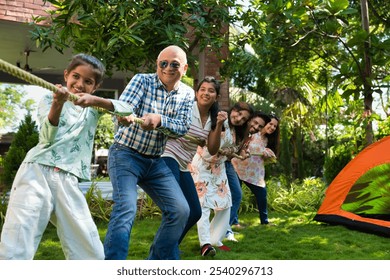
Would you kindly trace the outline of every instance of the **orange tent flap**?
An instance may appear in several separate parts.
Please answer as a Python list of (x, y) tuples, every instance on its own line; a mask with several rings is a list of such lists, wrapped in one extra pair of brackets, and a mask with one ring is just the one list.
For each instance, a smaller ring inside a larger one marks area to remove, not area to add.
[(325, 198), (318, 212), (321, 214), (331, 213), (333, 214), (339, 210), (352, 186), (361, 176), (369, 170), (378, 165), (386, 163), (390, 163), (390, 136), (388, 136), (376, 142), (365, 149), (361, 152), (345, 166), (328, 187), (325, 194)]
[(390, 215), (390, 136), (388, 136), (374, 143), (362, 151), (345, 166), (335, 178), (326, 190), (325, 197), (314, 219), (321, 222), (325, 222), (333, 224), (342, 224), (354, 228), (381, 234), (390, 237), (390, 223), (389, 219)]

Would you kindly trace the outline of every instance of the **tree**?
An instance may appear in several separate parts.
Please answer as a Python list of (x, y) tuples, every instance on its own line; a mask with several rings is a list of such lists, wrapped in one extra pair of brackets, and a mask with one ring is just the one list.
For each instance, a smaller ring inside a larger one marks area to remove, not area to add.
[[(291, 2), (286, 0), (270, 1), (253, 0), (247, 11), (241, 17), (248, 32), (240, 35), (236, 40), (235, 49), (250, 45), (254, 51), (254, 56), (257, 60), (255, 70), (244, 72), (245, 80), (254, 88), (258, 88), (263, 85), (265, 80), (271, 89), (268, 93), (269, 97), (273, 94), (274, 90), (287, 87), (299, 92), (301, 96), (306, 96), (308, 91), (316, 90), (315, 94), (323, 95), (319, 89), (329, 85), (328, 94), (339, 92), (347, 106), (351, 102), (362, 100), (362, 110), (365, 110), (364, 119), (359, 125), (365, 128), (366, 145), (373, 141), (370, 136), (372, 129), (369, 123), (378, 116), (371, 113), (372, 93), (376, 91), (380, 93), (381, 85), (388, 81), (389, 77), (388, 73), (390, 62), (386, 59), (390, 51), (390, 32), (388, 18), (384, 12), (389, 9), (378, 9), (380, 3), (376, 1), (368, 1), (370, 7), (377, 7), (372, 9), (377, 15), (370, 16), (370, 31), (367, 27), (368, 23), (362, 26), (362, 17), (369, 18), (363, 14), (361, 3), (365, 1), (351, 0), (300, 0)], [(324, 69), (329, 79), (327, 85), (321, 82)], [(382, 3), (385, 7), (390, 8), (390, 3)], [(230, 65), (238, 65), (233, 60)]]
[[(71, 47), (77, 52), (85, 52), (102, 59), (109, 72), (114, 70), (123, 71), (139, 71), (139, 69), (155, 69), (155, 59), (162, 48), (168, 45), (175, 44), (184, 48), (189, 54), (189, 63), (192, 68), (196, 68), (196, 63), (191, 54), (209, 47), (217, 52), (226, 41), (226, 37), (221, 35), (224, 26), (236, 21), (237, 13), (229, 14), (229, 8), (239, 10), (240, 6), (232, 0), (207, 0), (203, 1), (169, 0), (134, 1), (120, 0), (112, 1), (94, 0), (72, 1), (47, 0), (56, 8), (48, 12), (48, 16), (36, 17), (32, 37), (42, 49), (54, 48), (61, 52), (65, 48)], [(42, 23), (49, 23), (43, 26)]]
[[(306, 150), (308, 145), (301, 141), (309, 142), (322, 136), (323, 125), (326, 126), (326, 151), (330, 148), (327, 146), (337, 144), (341, 138), (347, 140), (349, 147), (345, 151), (358, 151), (373, 141), (372, 121), (381, 119), (372, 109), (373, 93), (382, 95), (382, 87), (388, 83), (390, 62), (387, 58), (390, 52), (389, 3), (373, 0), (368, 0), (369, 29), (362, 24), (362, 0), (277, 0), (273, 1), (261, 0), (253, 0), (241, 17), (245, 32), (236, 34), (231, 45), (232, 55), (225, 72), (237, 82), (273, 102), (276, 106), (275, 110), (282, 115), (282, 122), (288, 122), (291, 133), (292, 156), (301, 155), (300, 148), (303, 144)], [(337, 135), (336, 127), (342, 127), (342, 135)], [(247, 46), (251, 46), (252, 52), (248, 53)], [(243, 56), (247, 62), (242, 64)]]
[(113, 142), (115, 126), (111, 115), (107, 114), (105, 114), (99, 119), (98, 123), (94, 140), (94, 149), (95, 151), (99, 149), (108, 149)]
[(31, 113), (32, 108), (33, 100), (29, 99), (25, 101), (23, 99), (26, 93), (22, 88), (14, 85), (0, 85), (0, 129), (7, 127), (11, 127), (16, 124), (19, 120), (17, 117), (18, 110), (26, 110)]
[(15, 133), (14, 138), (8, 151), (4, 158), (3, 165), (4, 165), (3, 178), (4, 184), (11, 185), (14, 178), (19, 167), (26, 155), (28, 151), (38, 143), (39, 136), (36, 123), (32, 119), (31, 115), (27, 114), (22, 122), (19, 127), (17, 132)]

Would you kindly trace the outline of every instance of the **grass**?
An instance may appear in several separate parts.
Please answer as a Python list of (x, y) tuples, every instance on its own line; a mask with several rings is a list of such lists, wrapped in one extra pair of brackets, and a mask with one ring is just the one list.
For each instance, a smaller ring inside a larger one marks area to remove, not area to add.
[[(232, 250), (228, 252), (218, 251), (216, 256), (206, 258), (218, 260), (390, 260), (390, 248), (388, 238), (348, 229), (342, 226), (330, 226), (313, 221), (314, 213), (306, 213), (294, 211), (288, 214), (270, 213), (270, 220), (276, 226), (263, 226), (259, 224), (259, 219), (257, 213), (250, 213), (240, 214), (240, 222), (248, 226), (240, 231), (235, 235), (239, 242), (224, 241)], [(135, 260), (142, 260), (146, 259), (151, 244), (160, 222), (160, 217), (137, 219), (132, 230), (131, 242), (128, 259)], [(35, 258), (39, 260), (63, 260), (64, 256), (54, 227), (49, 225), (43, 237)], [(205, 258), (200, 256), (200, 251), (196, 228), (194, 226), (183, 241), (180, 248), (183, 253), (180, 259), (187, 260), (201, 260)], [(98, 227), (101, 238), (103, 241), (107, 227), (107, 222), (99, 222)]]

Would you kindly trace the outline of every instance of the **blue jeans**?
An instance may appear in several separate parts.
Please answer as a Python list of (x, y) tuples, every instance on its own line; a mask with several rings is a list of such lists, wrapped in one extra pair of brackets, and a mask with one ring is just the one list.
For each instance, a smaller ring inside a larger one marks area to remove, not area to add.
[[(177, 161), (170, 157), (163, 157), (163, 159), (167, 165), (172, 171), (173, 174), (178, 182), (183, 193), (189, 206), (190, 210), (189, 218), (180, 238), (178, 244), (179, 245), (184, 238), (187, 233), (191, 228), (191, 227), (195, 225), (200, 218), (202, 214), (202, 212), (200, 204), (199, 199), (193, 179), (190, 172), (186, 171), (187, 172), (180, 171), (179, 165)], [(179, 250), (178, 245), (175, 251), (177, 259), (179, 254)]]
[(130, 242), (130, 236), (137, 209), (137, 184), (148, 194), (161, 210), (162, 214), (162, 221), (150, 248), (148, 259), (174, 259), (174, 249), (177, 245), (188, 219), (189, 213), (189, 206), (176, 180), (171, 171), (160, 157), (154, 158), (148, 158), (125, 146), (115, 143), (110, 147), (108, 163), (110, 177), (113, 187), (113, 198), (114, 204), (109, 223), (107, 232), (104, 243), (105, 257), (107, 259), (123, 260), (127, 258)]
[(225, 165), (227, 177), (232, 199), (232, 204), (230, 217), (229, 224), (231, 225), (238, 224), (238, 213), (240, 206), (240, 205), (242, 198), (242, 190), (240, 181), (236, 172), (231, 162), (229, 161), (225, 161)]
[(261, 224), (267, 224), (269, 223), (268, 219), (267, 202), (267, 192), (266, 187), (260, 187), (244, 181), (245, 185), (247, 185), (256, 198), (257, 205), (259, 213), (260, 219)]

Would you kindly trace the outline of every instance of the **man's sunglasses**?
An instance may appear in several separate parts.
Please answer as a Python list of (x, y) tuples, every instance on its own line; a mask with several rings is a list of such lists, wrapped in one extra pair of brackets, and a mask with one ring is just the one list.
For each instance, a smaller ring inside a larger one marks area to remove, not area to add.
[(178, 62), (174, 62), (168, 63), (168, 61), (163, 60), (165, 61), (160, 61), (159, 63), (159, 67), (163, 69), (165, 69), (169, 64), (170, 68), (176, 69), (180, 68), (180, 63)]

